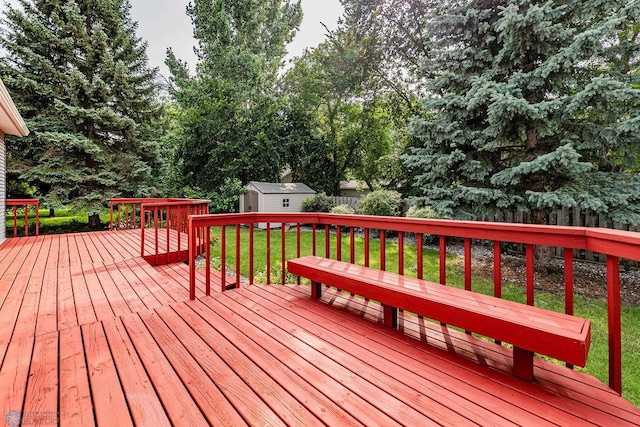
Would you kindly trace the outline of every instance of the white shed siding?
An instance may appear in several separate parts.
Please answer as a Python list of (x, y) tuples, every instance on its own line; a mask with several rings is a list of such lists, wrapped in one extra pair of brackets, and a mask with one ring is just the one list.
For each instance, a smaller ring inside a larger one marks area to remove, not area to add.
[(0, 217), (2, 220), (2, 225), (0, 228), (0, 243), (6, 239), (6, 228), (4, 225), (4, 220), (6, 212), (6, 155), (4, 135), (1, 131), (0, 133)]

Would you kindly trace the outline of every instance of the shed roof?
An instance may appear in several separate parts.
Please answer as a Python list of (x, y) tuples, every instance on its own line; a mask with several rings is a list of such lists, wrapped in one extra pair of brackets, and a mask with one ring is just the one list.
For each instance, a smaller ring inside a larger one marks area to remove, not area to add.
[(1, 79), (0, 80), (0, 132), (10, 135), (21, 136), (26, 136), (29, 134), (29, 130), (15, 105)]
[(253, 181), (248, 183), (249, 186), (253, 186), (258, 192), (265, 194), (315, 194), (316, 192), (306, 185), (302, 183), (278, 183), (256, 182)]

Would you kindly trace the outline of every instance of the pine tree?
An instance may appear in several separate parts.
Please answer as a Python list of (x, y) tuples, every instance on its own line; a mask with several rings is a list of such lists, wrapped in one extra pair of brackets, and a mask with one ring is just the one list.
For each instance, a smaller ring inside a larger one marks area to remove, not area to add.
[(429, 115), (413, 121), (410, 131), (423, 142), (405, 157), (405, 164), (418, 172), (416, 183), (421, 192), (420, 203), (435, 207), (441, 214), (473, 218), (505, 208), (531, 211), (533, 222), (544, 223), (549, 211), (564, 206), (593, 210), (619, 222), (640, 223), (640, 176), (630, 171), (637, 170), (637, 153), (640, 146), (640, 92), (636, 70), (639, 61), (638, 28), (640, 2), (620, 1), (589, 1), (473, 0), (464, 2), (442, 2), (429, 26), (435, 50), (424, 66), (430, 95), (423, 101)]
[(7, 54), (0, 60), (0, 73), (15, 99), (32, 133), (28, 138), (10, 141), (8, 145), (9, 172), (34, 185), (47, 205), (54, 207), (71, 203), (94, 210), (114, 196), (148, 196), (154, 191), (154, 169), (157, 164), (157, 147), (158, 131), (155, 125), (161, 111), (156, 100), (155, 70), (148, 66), (145, 43), (135, 35), (137, 24), (131, 20), (129, 0), (102, 1), (98, 0), (19, 0), (20, 8), (9, 6), (4, 15), (0, 42)]
[(198, 188), (207, 193), (218, 191), (229, 180), (238, 180), (244, 183), (250, 180), (278, 180), (284, 168), (284, 118), (282, 113), (281, 98), (277, 91), (278, 74), (286, 52), (285, 47), (292, 39), (302, 19), (302, 13), (299, 1), (279, 0), (196, 0), (187, 7), (187, 13), (191, 17), (198, 45), (196, 50), (199, 60), (194, 77), (190, 75), (187, 65), (181, 61), (169, 49), (166, 62), (171, 72), (172, 93), (180, 108), (179, 122), (180, 138), (176, 161), (181, 170), (185, 185)]

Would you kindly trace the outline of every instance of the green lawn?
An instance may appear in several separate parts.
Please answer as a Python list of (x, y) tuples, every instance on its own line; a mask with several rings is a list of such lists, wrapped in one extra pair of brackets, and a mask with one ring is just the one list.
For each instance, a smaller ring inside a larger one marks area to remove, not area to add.
[[(81, 228), (88, 223), (88, 213), (84, 211), (75, 211), (68, 209), (63, 209), (55, 210), (55, 216), (51, 217), (48, 209), (39, 209), (39, 221), (41, 230), (59, 230), (59, 232), (65, 232), (68, 226), (72, 232), (74, 227)], [(13, 209), (8, 209), (5, 219), (5, 225), (10, 232), (6, 235), (12, 235), (14, 223), (13, 214)], [(17, 225), (19, 232), (24, 229), (24, 209), (18, 209), (17, 220)], [(29, 209), (29, 223), (32, 231), (36, 215), (34, 209)], [(100, 215), (101, 223), (109, 224), (109, 213), (107, 212)]]
[[(592, 320), (592, 341), (587, 367), (579, 369), (589, 373), (608, 384), (607, 300), (589, 299), (576, 294), (575, 299), (575, 315)], [(640, 307), (626, 306), (622, 308), (623, 364), (623, 396), (635, 404), (640, 406)], [(266, 231), (256, 230), (254, 234), (254, 271), (256, 283), (267, 283), (266, 270)], [(281, 230), (271, 230), (271, 283), (280, 283), (282, 275), (281, 260)], [(461, 259), (454, 255), (449, 255), (447, 265), (447, 283), (452, 286), (463, 287), (464, 281)], [(536, 306), (560, 312), (564, 310), (564, 296), (546, 292), (536, 291)], [(424, 250), (424, 275), (426, 280), (439, 281), (438, 250)], [(235, 270), (235, 244), (236, 238), (235, 227), (226, 227), (227, 267)], [(523, 303), (527, 300), (523, 287), (512, 284), (503, 284), (503, 298)], [(249, 246), (248, 230), (243, 228), (240, 235), (242, 252), (241, 257), (241, 274), (247, 278), (249, 266), (247, 251)], [(405, 244), (405, 275), (416, 276), (416, 248)], [(398, 244), (386, 242), (386, 270), (397, 272)], [(215, 227), (212, 231), (212, 257), (216, 266), (220, 266), (220, 229)], [(474, 277), (473, 284), (474, 291), (490, 295), (493, 293), (493, 281)], [(296, 231), (285, 232), (286, 248), (286, 259), (296, 257)], [(312, 251), (312, 233), (304, 230), (301, 234), (301, 256), (310, 255)], [(370, 249), (370, 265), (375, 268), (379, 267), (379, 244), (377, 240), (371, 240)], [(355, 237), (357, 263), (363, 264), (364, 239)], [(317, 232), (317, 254), (324, 256), (325, 250), (325, 232)], [(349, 235), (342, 235), (342, 260), (349, 260)], [(336, 253), (336, 237), (332, 233), (330, 246), (332, 258)], [(295, 283), (295, 275), (285, 279), (289, 283)]]

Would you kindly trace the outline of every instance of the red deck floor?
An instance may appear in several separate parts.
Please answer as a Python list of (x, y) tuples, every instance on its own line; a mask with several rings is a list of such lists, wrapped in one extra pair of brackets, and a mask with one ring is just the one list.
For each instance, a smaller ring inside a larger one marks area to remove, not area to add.
[(322, 304), (310, 299), (308, 286), (250, 286), (205, 298), (200, 291), (195, 301), (188, 301), (188, 269), (182, 264), (153, 268), (137, 256), (140, 244), (137, 230), (7, 240), (0, 247), (0, 412), (9, 425), (19, 414), (24, 424), (53, 424), (58, 418), (63, 425), (305, 425), (572, 425), (640, 425), (640, 410), (590, 376), (538, 360), (532, 384), (509, 375), (509, 351), (411, 316), (401, 316), (400, 332), (381, 327), (379, 306), (360, 299), (326, 291)]

